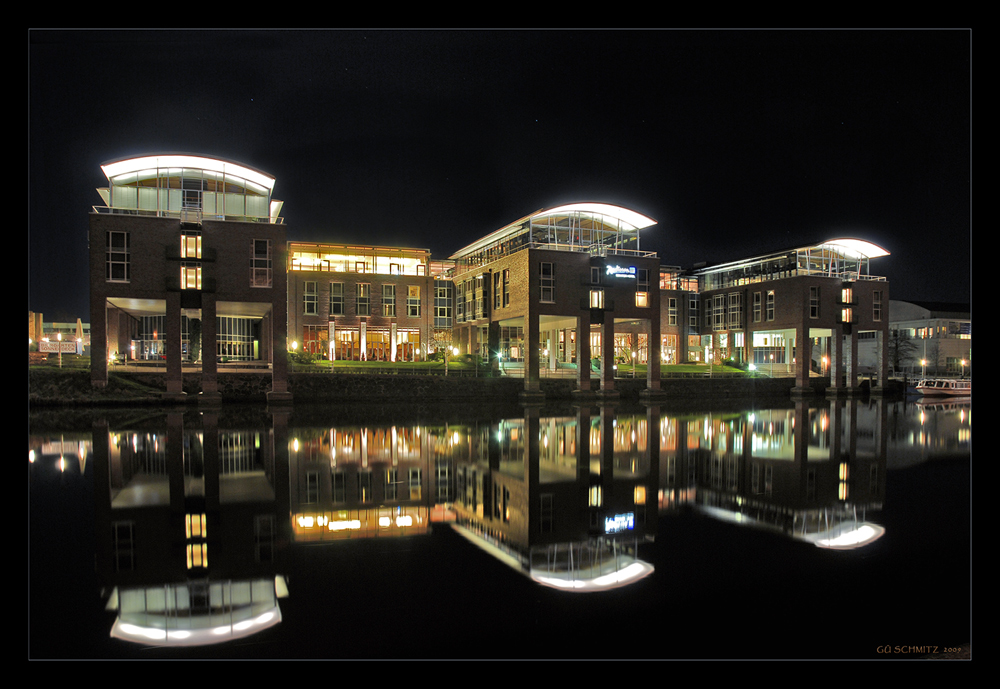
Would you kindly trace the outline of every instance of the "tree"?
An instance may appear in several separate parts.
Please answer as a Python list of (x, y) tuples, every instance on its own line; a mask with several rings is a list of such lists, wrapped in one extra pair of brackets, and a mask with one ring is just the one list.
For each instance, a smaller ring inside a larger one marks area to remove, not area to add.
[(898, 329), (891, 330), (888, 344), (890, 364), (894, 372), (900, 372), (905, 366), (914, 356), (917, 351), (917, 345), (911, 340), (906, 332)]

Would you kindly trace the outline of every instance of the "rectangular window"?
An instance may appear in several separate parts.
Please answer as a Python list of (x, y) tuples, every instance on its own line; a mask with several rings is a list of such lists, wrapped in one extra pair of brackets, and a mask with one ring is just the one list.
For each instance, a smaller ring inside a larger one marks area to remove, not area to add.
[(408, 286), (407, 307), (407, 316), (413, 318), (420, 317), (421, 313), (421, 306), (420, 287), (415, 285)]
[(303, 284), (303, 315), (318, 315), (318, 291), (317, 282), (313, 281), (305, 281)]
[(753, 322), (757, 323), (761, 322), (762, 312), (762, 296), (761, 292), (755, 292), (753, 296)]
[(395, 301), (396, 295), (396, 286), (393, 284), (382, 284), (382, 315), (386, 317), (396, 317), (396, 305)]
[(318, 502), (319, 498), (319, 477), (317, 472), (306, 472), (306, 482), (303, 502), (307, 504), (314, 504)]
[(636, 306), (640, 308), (644, 308), (649, 306), (648, 301), (648, 292), (636, 292)]
[(421, 500), (422, 484), (422, 472), (420, 468), (410, 468), (408, 471), (409, 500)]
[(362, 503), (370, 502), (373, 498), (372, 493), (372, 474), (371, 470), (362, 470), (357, 473), (358, 485), (358, 501)]
[(673, 297), (668, 299), (668, 325), (675, 326), (678, 324), (678, 305), (677, 298)]
[(386, 470), (385, 479), (385, 494), (384, 496), (386, 500), (397, 500), (398, 473), (396, 468), (391, 468)]
[(541, 262), (539, 265), (540, 279), (540, 301), (544, 303), (550, 303), (554, 302), (554, 265), (550, 262)]
[(130, 282), (130, 237), (128, 232), (106, 232), (106, 282)]
[(724, 330), (726, 326), (726, 295), (720, 294), (716, 294), (713, 298), (713, 330), (718, 331)]
[(589, 301), (591, 309), (604, 309), (604, 289), (590, 289), (590, 299)]
[(202, 240), (201, 233), (197, 231), (186, 230), (181, 233), (181, 249), (180, 254), (181, 258), (198, 259), (202, 259)]
[(591, 266), (591, 277), (590, 281), (592, 285), (596, 285), (600, 284), (601, 280), (601, 268), (598, 266)]
[(330, 283), (330, 316), (341, 316), (345, 314), (344, 301), (344, 283)]
[(271, 288), (273, 278), (271, 240), (256, 239), (251, 241), (250, 250), (250, 287)]
[(346, 501), (346, 473), (342, 470), (336, 470), (331, 473), (331, 482), (332, 502), (337, 503), (342, 503)]
[(774, 290), (768, 290), (766, 296), (766, 321), (774, 321), (775, 317), (775, 294)]
[(202, 287), (202, 268), (200, 263), (193, 263), (183, 262), (180, 268), (180, 286), (182, 290), (200, 290)]
[(503, 306), (507, 308), (510, 304), (510, 270), (506, 268), (503, 272)]
[(876, 322), (881, 322), (882, 318), (882, 311), (883, 307), (882, 300), (882, 291), (878, 290), (873, 292), (873, 320)]
[(502, 305), (502, 293), (501, 289), (502, 285), (502, 277), (500, 272), (496, 272), (494, 275), (494, 309), (499, 309)]
[(728, 324), (729, 329), (739, 329), (744, 327), (743, 316), (742, 293), (737, 292), (728, 294), (729, 307)]
[(811, 286), (810, 289), (809, 300), (810, 318), (815, 319), (819, 318), (820, 310), (820, 291), (818, 286)]
[(356, 312), (358, 316), (370, 316), (370, 283), (357, 283), (356, 304)]

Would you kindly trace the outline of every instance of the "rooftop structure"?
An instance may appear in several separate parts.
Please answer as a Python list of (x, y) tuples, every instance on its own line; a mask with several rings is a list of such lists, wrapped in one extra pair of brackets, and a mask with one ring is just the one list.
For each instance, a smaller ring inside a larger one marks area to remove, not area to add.
[(105, 163), (102, 168), (109, 181), (109, 187), (97, 189), (106, 205), (93, 209), (99, 213), (129, 213), (173, 217), (199, 222), (201, 218), (279, 223), (282, 201), (272, 200), (271, 193), (276, 179), (266, 173), (231, 161), (186, 154), (169, 154), (138, 157)]
[(458, 269), (483, 265), (497, 258), (529, 247), (553, 250), (583, 252), (598, 256), (617, 255), (654, 256), (655, 252), (641, 252), (639, 246), (639, 231), (656, 223), (656, 221), (632, 210), (606, 203), (575, 203), (538, 211), (513, 222), (467, 246), (451, 256), (458, 263)]
[(836, 277), (846, 281), (861, 280), (885, 280), (883, 277), (869, 275), (870, 259), (890, 255), (887, 251), (872, 243), (858, 239), (838, 238), (819, 243), (698, 269), (694, 273), (701, 277), (701, 287), (703, 291), (755, 283), (775, 279), (806, 275), (826, 277)]

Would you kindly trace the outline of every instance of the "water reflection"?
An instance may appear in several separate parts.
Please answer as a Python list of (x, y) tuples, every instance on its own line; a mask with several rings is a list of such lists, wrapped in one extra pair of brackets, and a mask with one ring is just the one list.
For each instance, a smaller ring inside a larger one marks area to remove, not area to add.
[(878, 516), (885, 500), (887, 470), (945, 451), (969, 452), (971, 448), (971, 401), (924, 406), (842, 400), (790, 403), (787, 407), (697, 414), (650, 406), (634, 410), (580, 406), (554, 412), (531, 405), (501, 419), (446, 422), (291, 423), (288, 412), (263, 413), (255, 423), (241, 426), (214, 413), (179, 412), (128, 420), (94, 419), (91, 434), (29, 436), (32, 483), (58, 476), (92, 476), (94, 491), (96, 561), (107, 609), (114, 613), (111, 636), (140, 644), (202, 646), (251, 636), (282, 623), (281, 602), (288, 594), (289, 553), (299, 547), (331, 547), (348, 540), (415, 538), (438, 528), (452, 529), (536, 584), (574, 592), (597, 592), (627, 586), (656, 574), (643, 554), (655, 543), (661, 515), (691, 510), (740, 526), (764, 528), (826, 549), (853, 549), (870, 545), (885, 533)]

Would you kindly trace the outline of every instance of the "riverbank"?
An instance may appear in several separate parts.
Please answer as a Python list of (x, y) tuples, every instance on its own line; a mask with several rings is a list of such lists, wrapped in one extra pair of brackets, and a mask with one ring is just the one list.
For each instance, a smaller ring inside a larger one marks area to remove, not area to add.
[[(518, 401), (524, 392), (523, 379), (512, 377), (484, 378), (425, 375), (335, 374), (303, 374), (291, 373), (288, 384), (293, 403), (399, 402), (447, 401), (451, 402)], [(164, 405), (164, 376), (156, 373), (111, 373), (106, 389), (93, 388), (87, 370), (29, 369), (29, 407), (62, 406)], [(662, 380), (660, 397), (668, 401), (701, 399), (745, 401), (756, 398), (789, 398), (793, 393), (794, 379), (786, 378), (727, 377), (723, 378), (666, 378)], [(223, 403), (265, 403), (271, 383), (271, 374), (244, 372), (220, 375), (218, 379), (220, 395)], [(542, 378), (539, 390), (546, 401), (578, 399), (575, 380), (570, 378)], [(615, 381), (616, 396), (623, 401), (640, 401), (646, 388), (645, 379), (620, 379)], [(200, 374), (184, 375), (184, 388), (189, 404), (199, 401)], [(815, 394), (823, 395), (824, 380), (816, 379)]]

